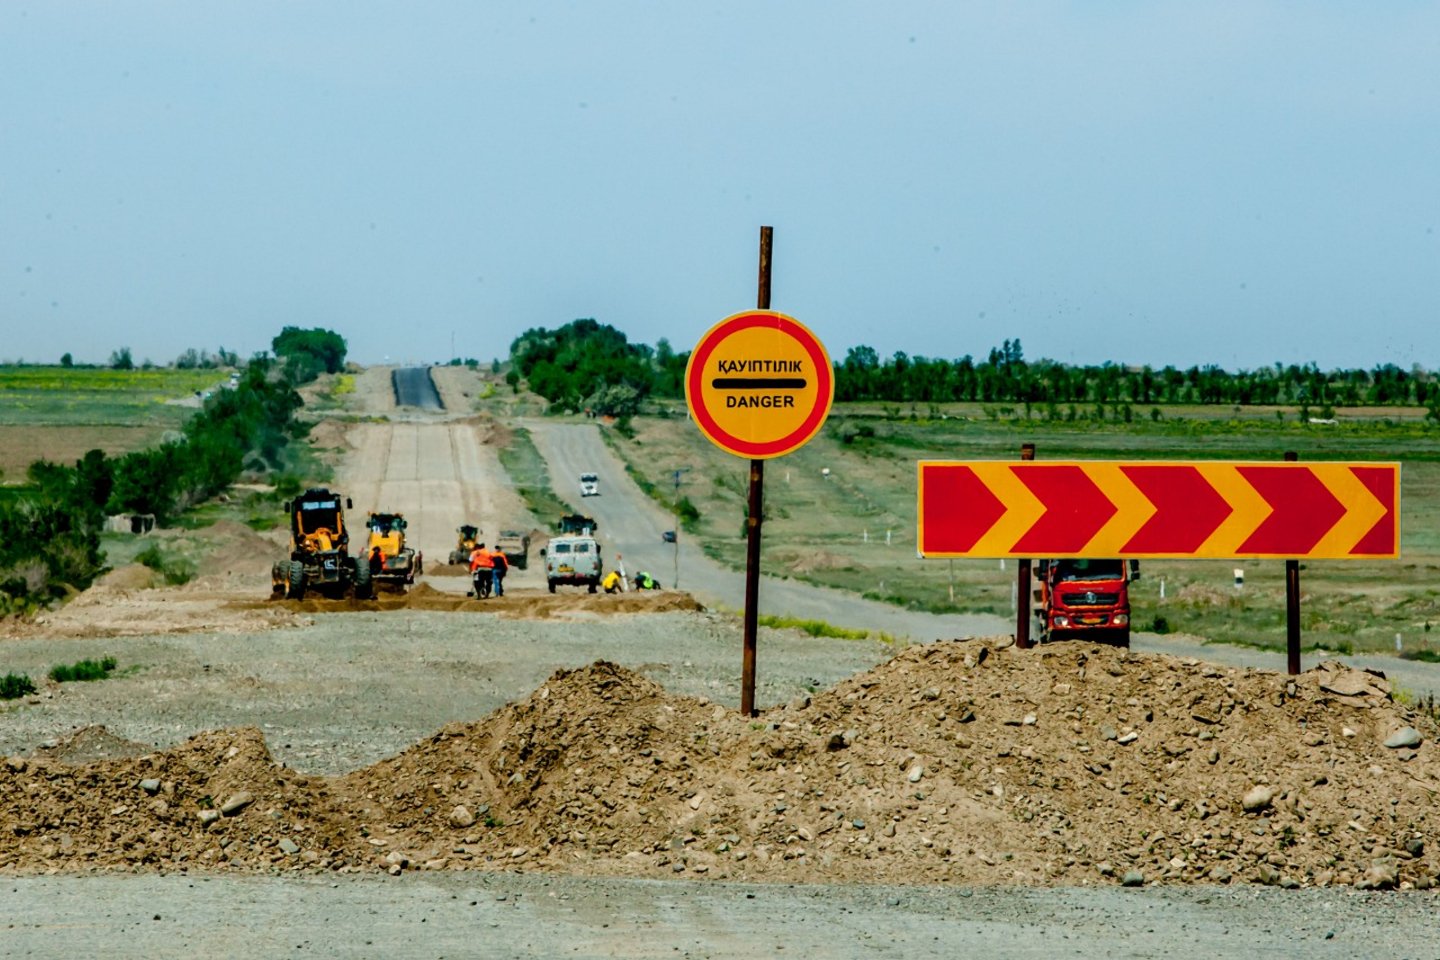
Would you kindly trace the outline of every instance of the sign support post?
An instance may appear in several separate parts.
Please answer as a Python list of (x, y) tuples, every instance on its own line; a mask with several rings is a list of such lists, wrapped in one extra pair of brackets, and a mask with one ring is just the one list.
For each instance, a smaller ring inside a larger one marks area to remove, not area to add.
[[(1287, 633), (1287, 669), (1289, 675), (1298, 675), (1301, 671), (1301, 660), (1300, 656), (1301, 636), (1299, 569), (1299, 560), (1294, 558), (1285, 560), (1286, 586)], [(1283, 458), (1287, 462), (1298, 462), (1298, 454), (1294, 451), (1286, 451)]]
[[(743, 618), (743, 645), (740, 713), (746, 717), (755, 715), (754, 701), (756, 665), (756, 643), (758, 619), (758, 598), (763, 492), (764, 459), (750, 459), (747, 519), (747, 553), (745, 591), (745, 608)], [(762, 226), (760, 230), (757, 299), (757, 309), (769, 310), (771, 302), (771, 269), (773, 230), (772, 226)]]
[(796, 319), (770, 310), (773, 227), (760, 227), (757, 308), (726, 317), (703, 334), (686, 363), (685, 382), (686, 405), (698, 429), (716, 446), (749, 462), (749, 490), (745, 523), (747, 537), (740, 710), (746, 716), (755, 716), (755, 672), (761, 534), (764, 515), (764, 460), (789, 454), (812, 439), (827, 419), (834, 394), (834, 370), (821, 340)]
[[(1020, 649), (1029, 649), (1031, 645), (1030, 631), (1032, 607), (1031, 558), (1022, 558), (1017, 561), (1016, 628), (1016, 647)], [(1035, 456), (1035, 445), (1031, 443), (1023, 443), (1021, 450), (1021, 461), (1033, 461)]]

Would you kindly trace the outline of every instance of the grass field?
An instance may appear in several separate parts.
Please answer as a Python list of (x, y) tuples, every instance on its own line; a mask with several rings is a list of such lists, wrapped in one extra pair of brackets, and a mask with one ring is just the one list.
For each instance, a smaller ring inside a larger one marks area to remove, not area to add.
[(29, 464), (42, 458), (61, 463), (71, 463), (90, 449), (100, 449), (108, 455), (117, 455), (159, 444), (167, 432), (178, 429), (198, 407), (195, 391), (215, 390), (228, 376), (219, 371), (158, 369), (129, 371), (51, 366), (0, 366), (0, 477), (9, 484), (22, 480)]
[(56, 366), (0, 366), (0, 425), (137, 426), (172, 427), (184, 422), (192, 408), (178, 403), (194, 397), (196, 392), (217, 389), (229, 375), (217, 370), (158, 369), (121, 371), (104, 368), (68, 368)]
[[(1040, 459), (1279, 459), (1292, 449), (1304, 460), (1398, 460), (1402, 461), (1402, 560), (1396, 561), (1318, 561), (1304, 565), (1302, 576), (1304, 643), (1339, 650), (1394, 650), (1396, 633), (1409, 651), (1425, 645), (1432, 624), (1440, 647), (1440, 430), (1423, 422), (1423, 411), (1341, 411), (1338, 425), (1301, 424), (1293, 411), (1220, 416), (1214, 408), (1166, 408), (1157, 422), (1146, 415), (1129, 423), (1026, 419), (974, 407), (916, 410), (872, 406), (836, 408), (819, 436), (796, 453), (767, 463), (764, 571), (854, 590), (900, 605), (939, 611), (980, 611), (1009, 616), (1013, 609), (1014, 565), (992, 560), (920, 560), (916, 552), (916, 461), (923, 459), (1017, 459), (1021, 442), (1034, 442)], [(1282, 561), (1146, 561), (1133, 595), (1136, 628), (1148, 629), (1163, 617), (1170, 631), (1276, 648), (1284, 647), (1284, 565)], [(712, 555), (738, 568), (744, 559), (743, 519), (748, 479), (746, 462), (713, 447), (686, 418), (683, 406), (669, 406), (665, 416), (635, 418), (633, 440), (612, 431), (611, 443), (662, 497), (673, 497), (672, 471), (683, 468), (681, 491), (701, 510), (696, 531)], [(1244, 569), (1244, 588), (1234, 587), (1234, 569)]]

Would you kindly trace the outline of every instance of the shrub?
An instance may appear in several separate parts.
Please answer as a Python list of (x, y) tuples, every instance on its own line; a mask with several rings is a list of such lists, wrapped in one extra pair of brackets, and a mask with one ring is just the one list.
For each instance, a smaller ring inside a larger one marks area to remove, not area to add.
[(195, 567), (186, 560), (167, 557), (160, 551), (157, 545), (152, 544), (136, 556), (135, 560), (161, 575), (167, 584), (174, 586), (189, 582), (195, 576)]
[(11, 673), (7, 673), (4, 677), (0, 677), (0, 699), (6, 700), (19, 698), (36, 692), (36, 688), (28, 676)]
[(1150, 628), (1151, 632), (1159, 634), (1168, 634), (1171, 630), (1168, 620), (1165, 616), (1157, 616), (1153, 618)]
[(88, 681), (104, 679), (114, 670), (117, 664), (114, 657), (106, 657), (99, 661), (85, 659), (70, 665), (57, 665), (50, 670), (48, 675), (50, 679), (58, 683), (74, 681)]

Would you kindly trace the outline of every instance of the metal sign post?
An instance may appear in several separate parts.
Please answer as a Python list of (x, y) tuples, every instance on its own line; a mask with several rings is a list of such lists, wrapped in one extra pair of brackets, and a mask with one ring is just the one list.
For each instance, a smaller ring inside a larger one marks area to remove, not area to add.
[(725, 451), (749, 460), (749, 494), (747, 504), (747, 555), (741, 695), (741, 713), (754, 715), (755, 656), (763, 495), (764, 460), (793, 452), (812, 438), (825, 423), (834, 397), (834, 372), (827, 353), (816, 336), (796, 319), (769, 310), (773, 229), (763, 225), (760, 235), (758, 309), (728, 316), (705, 333), (691, 353), (685, 376), (687, 408), (701, 434)]
[[(747, 544), (740, 713), (745, 716), (755, 716), (754, 700), (757, 645), (759, 568), (760, 564), (761, 526), (763, 515), (763, 491), (764, 459), (752, 459), (750, 463), (747, 517)], [(760, 234), (757, 295), (757, 309), (769, 311), (771, 303), (771, 270), (773, 231), (772, 226), (762, 226)]]
[[(1015, 641), (1018, 649), (1027, 649), (1031, 647), (1030, 629), (1032, 609), (1031, 558), (1018, 558), (1017, 567), (1017, 582), (1016, 605), (1017, 616)], [(1021, 449), (1021, 461), (1033, 461), (1035, 456), (1035, 444), (1026, 442)]]

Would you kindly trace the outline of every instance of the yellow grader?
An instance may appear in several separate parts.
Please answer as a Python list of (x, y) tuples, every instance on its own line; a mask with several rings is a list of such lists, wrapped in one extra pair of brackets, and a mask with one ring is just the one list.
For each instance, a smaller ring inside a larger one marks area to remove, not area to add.
[(366, 523), (369, 534), (365, 555), (358, 562), (368, 568), (373, 588), (383, 586), (401, 592), (414, 583), (415, 577), (423, 572), (423, 555), (405, 544), (406, 521), (402, 514), (371, 512)]
[(283, 505), (290, 518), (291, 535), (289, 558), (272, 564), (272, 596), (299, 600), (312, 589), (332, 598), (340, 598), (352, 593), (357, 597), (365, 598), (373, 595), (369, 567), (357, 561), (348, 554), (349, 537), (343, 510), (352, 506), (350, 499), (323, 488), (311, 488)]
[(457, 547), (449, 554), (449, 563), (453, 565), (468, 565), (471, 555), (477, 544), (480, 532), (477, 526), (466, 524), (458, 528)]

